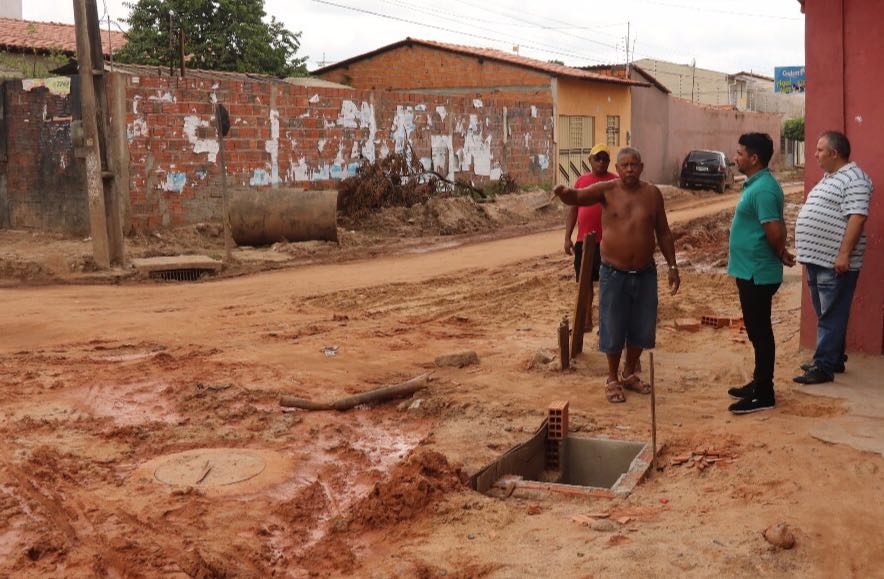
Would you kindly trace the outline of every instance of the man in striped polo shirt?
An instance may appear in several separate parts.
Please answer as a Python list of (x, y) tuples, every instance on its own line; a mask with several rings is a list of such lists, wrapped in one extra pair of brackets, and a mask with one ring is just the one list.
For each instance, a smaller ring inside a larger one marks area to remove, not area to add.
[(812, 363), (802, 365), (803, 375), (794, 378), (795, 383), (816, 384), (834, 381), (834, 374), (845, 371), (845, 341), (849, 315), (866, 245), (866, 237), (863, 229), (868, 213), (873, 186), (870, 177), (850, 160), (850, 143), (844, 134), (829, 130), (819, 138), (814, 156), (825, 173), (822, 179), (809, 193), (796, 222), (796, 245), (798, 260), (806, 268), (809, 291), (814, 309), (818, 317), (816, 349)]

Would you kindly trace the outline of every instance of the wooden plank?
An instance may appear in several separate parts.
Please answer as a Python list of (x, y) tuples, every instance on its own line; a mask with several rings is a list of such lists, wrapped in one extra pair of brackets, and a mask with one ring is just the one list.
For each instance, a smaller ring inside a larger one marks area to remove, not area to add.
[(569, 328), (567, 318), (564, 318), (560, 324), (559, 328), (558, 337), (560, 353), (560, 367), (561, 371), (567, 371), (570, 367), (569, 338)]
[(591, 308), (593, 293), (592, 273), (594, 260), (598, 258), (595, 256), (596, 238), (595, 233), (590, 233), (584, 238), (580, 270), (580, 274), (571, 340), (570, 355), (572, 359), (583, 351), (583, 342), (584, 332), (592, 330), (592, 324), (586, 327), (587, 308)]

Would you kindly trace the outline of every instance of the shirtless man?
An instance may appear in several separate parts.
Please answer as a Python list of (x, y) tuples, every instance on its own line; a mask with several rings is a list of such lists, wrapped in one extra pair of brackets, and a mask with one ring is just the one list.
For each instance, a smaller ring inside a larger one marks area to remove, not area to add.
[[(662, 194), (656, 186), (640, 180), (643, 164), (638, 150), (627, 147), (618, 151), (616, 167), (620, 180), (600, 183), (579, 190), (560, 185), (553, 191), (565, 204), (581, 206), (599, 203), (602, 207), (602, 228), (605, 232), (601, 247), (599, 314), (600, 318), (599, 349), (607, 355), (609, 373), (604, 391), (609, 402), (618, 403), (625, 401), (624, 389), (646, 394), (650, 392), (650, 385), (642, 381), (636, 373), (636, 366), (642, 351), (655, 346), (657, 307), (657, 274), (654, 258), (655, 244), (659, 246), (669, 266), (668, 279), (672, 295), (678, 291), (680, 280), (675, 260), (674, 240), (667, 221)], [(618, 374), (621, 356), (625, 345), (626, 353), (622, 375)]]

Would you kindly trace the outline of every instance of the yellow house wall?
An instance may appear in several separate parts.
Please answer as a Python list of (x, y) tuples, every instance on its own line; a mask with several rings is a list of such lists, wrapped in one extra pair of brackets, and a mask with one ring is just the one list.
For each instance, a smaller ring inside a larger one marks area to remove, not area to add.
[[(631, 95), (629, 86), (597, 82), (584, 81), (559, 78), (557, 82), (556, 115), (581, 115), (594, 117), (594, 143), (607, 143), (606, 131), (608, 115), (620, 115), (620, 148), (628, 146), (627, 135), (631, 133)], [(616, 156), (617, 150), (612, 150), (612, 156)]]

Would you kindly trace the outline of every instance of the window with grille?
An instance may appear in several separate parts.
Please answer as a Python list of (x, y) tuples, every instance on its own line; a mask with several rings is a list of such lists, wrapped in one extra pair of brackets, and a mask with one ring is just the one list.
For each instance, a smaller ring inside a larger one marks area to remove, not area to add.
[(620, 147), (620, 116), (607, 115), (607, 146)]

